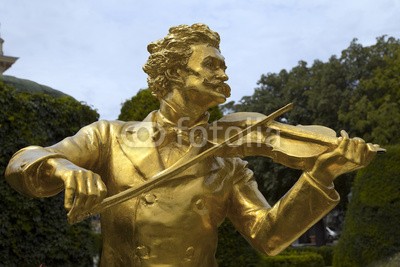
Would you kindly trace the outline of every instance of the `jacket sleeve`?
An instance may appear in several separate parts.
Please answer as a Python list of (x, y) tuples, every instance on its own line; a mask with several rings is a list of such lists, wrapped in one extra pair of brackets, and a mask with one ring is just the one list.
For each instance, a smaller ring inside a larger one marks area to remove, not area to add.
[(232, 222), (236, 228), (248, 241), (252, 246), (261, 252), (271, 255), (276, 255), (298, 238), (308, 229), (328, 213), (339, 201), (339, 196), (332, 186), (328, 187), (318, 184), (308, 173), (303, 173), (299, 179), (293, 187), (271, 208), (258, 189), (252, 173), (245, 165), (246, 163), (238, 159), (238, 163), (234, 165), (235, 170), (234, 174), (236, 178), (231, 195), (228, 217)]
[(95, 172), (99, 169), (102, 162), (101, 156), (104, 152), (105, 144), (109, 135), (109, 123), (105, 121), (100, 121), (84, 127), (75, 135), (67, 138), (52, 146), (48, 147), (30, 146), (22, 149), (13, 155), (6, 169), (5, 176), (8, 183), (16, 190), (22, 194), (32, 197), (45, 197), (52, 196), (60, 192), (63, 188), (63, 183), (55, 182), (42, 167), (43, 163), (50, 158), (64, 158), (78, 166)]

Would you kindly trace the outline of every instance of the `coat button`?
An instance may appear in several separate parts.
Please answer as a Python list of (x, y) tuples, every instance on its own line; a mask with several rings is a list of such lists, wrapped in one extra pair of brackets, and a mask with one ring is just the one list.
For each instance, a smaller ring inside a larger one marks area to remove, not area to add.
[(144, 200), (146, 204), (150, 205), (156, 202), (157, 200), (157, 199), (156, 195), (152, 194), (147, 194), (144, 196)]
[(205, 206), (203, 199), (198, 199), (195, 203), (195, 205), (197, 209), (202, 210), (206, 207)]
[(136, 249), (136, 254), (139, 258), (144, 259), (148, 259), (149, 257), (149, 249), (145, 246), (141, 245), (143, 246), (138, 246)]
[(191, 261), (194, 255), (194, 247), (191, 246), (187, 248), (185, 255), (185, 261)]

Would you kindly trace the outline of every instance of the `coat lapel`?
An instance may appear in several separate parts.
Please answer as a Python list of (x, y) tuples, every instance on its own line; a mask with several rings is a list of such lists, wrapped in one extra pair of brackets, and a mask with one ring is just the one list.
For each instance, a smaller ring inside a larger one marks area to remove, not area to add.
[[(124, 124), (118, 137), (117, 140), (122, 150), (132, 163), (136, 170), (142, 175), (144, 179), (148, 179), (152, 177), (163, 170), (165, 170), (156, 143), (153, 138), (155, 131), (155, 124), (153, 118), (154, 117), (156, 110), (147, 116), (142, 122), (128, 122)], [(223, 162), (219, 159), (212, 156), (196, 164), (184, 171), (175, 178), (178, 178), (184, 176), (202, 176), (211, 172), (215, 172), (223, 167)], [(171, 167), (183, 164), (203, 151), (208, 148), (208, 146), (200, 147), (191, 146), (183, 157), (173, 165)]]
[(164, 169), (155, 143), (153, 139), (155, 126), (152, 118), (153, 118), (155, 112), (151, 112), (142, 122), (127, 122), (121, 130), (118, 138), (118, 142), (123, 152), (129, 159), (140, 174), (147, 180)]

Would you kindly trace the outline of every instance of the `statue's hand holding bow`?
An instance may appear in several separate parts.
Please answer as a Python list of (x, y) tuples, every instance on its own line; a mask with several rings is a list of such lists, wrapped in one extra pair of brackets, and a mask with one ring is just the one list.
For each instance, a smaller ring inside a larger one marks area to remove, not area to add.
[(47, 160), (45, 168), (47, 169), (48, 175), (50, 177), (56, 181), (64, 183), (65, 191), (64, 205), (65, 209), (69, 211), (69, 215), (79, 214), (90, 210), (104, 199), (107, 194), (107, 189), (99, 175), (89, 170), (80, 167), (65, 159), (59, 158), (52, 158)]

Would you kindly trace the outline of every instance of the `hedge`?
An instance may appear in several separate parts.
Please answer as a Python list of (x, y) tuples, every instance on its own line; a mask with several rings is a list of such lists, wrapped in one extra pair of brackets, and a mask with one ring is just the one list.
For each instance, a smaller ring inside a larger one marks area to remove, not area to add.
[[(70, 227), (66, 222), (66, 213), (63, 207), (63, 194), (51, 198), (43, 199), (30, 199), (19, 194), (8, 185), (3, 177), (0, 181), (0, 205), (2, 209), (0, 216), (0, 265), (5, 266), (38, 266), (42, 264), (49, 266), (88, 266), (92, 264), (92, 258), (95, 253), (93, 237), (91, 233), (88, 221)], [(39, 145), (44, 146), (52, 144), (68, 136), (72, 135), (83, 126), (97, 120), (98, 116), (97, 112), (88, 106), (77, 101), (71, 97), (65, 96), (57, 98), (48, 94), (40, 93), (17, 92), (16, 90), (0, 81), (0, 172), (2, 177), (11, 155), (21, 148), (30, 145)]]
[(303, 251), (295, 250), (289, 250), (275, 256), (262, 256), (260, 261), (257, 267), (322, 267), (326, 266), (323, 258), (320, 254), (312, 252)]
[(293, 251), (306, 252), (310, 252), (315, 253), (321, 255), (324, 261), (325, 266), (331, 266), (333, 261), (334, 246), (319, 246), (321, 247), (313, 246), (305, 246), (303, 247), (299, 247), (289, 248), (285, 251)]
[(247, 267), (256, 266), (259, 261), (259, 256), (255, 249), (251, 247), (249, 243), (237, 232), (231, 223), (227, 220), (218, 228), (218, 244), (216, 256), (218, 263), (218, 267), (241, 267), (245, 266)]
[(219, 241), (216, 256), (218, 261), (219, 267), (264, 267), (287, 266), (301, 267), (326, 266), (331, 266), (332, 262), (334, 247), (330, 246), (314, 247), (316, 246), (298, 247), (289, 247), (280, 254), (276, 256), (267, 256), (259, 254), (255, 249), (250, 246), (247, 242), (234, 228), (229, 221), (225, 221), (219, 229)]
[(378, 155), (376, 159), (366, 168), (358, 172), (354, 182), (352, 199), (349, 205), (345, 220), (344, 229), (334, 254), (334, 266), (342, 267), (349, 266), (365, 266), (391, 257), (400, 251), (400, 151), (400, 146), (387, 147), (387, 153), (383, 155)]

